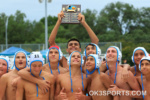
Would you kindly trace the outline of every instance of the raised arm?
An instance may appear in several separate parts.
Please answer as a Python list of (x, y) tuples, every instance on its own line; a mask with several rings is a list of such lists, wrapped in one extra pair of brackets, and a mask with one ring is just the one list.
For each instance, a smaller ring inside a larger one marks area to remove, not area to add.
[(98, 44), (99, 40), (98, 38), (93, 31), (86, 22), (85, 19), (84, 14), (83, 16), (80, 12), (78, 15), (78, 19), (80, 22), (84, 27), (88, 33), (91, 40), (91, 44), (92, 43)]
[(0, 100), (3, 100), (4, 96), (7, 86), (7, 78), (8, 78), (6, 74), (4, 75), (0, 78)]
[(23, 86), (23, 82), (21, 81), (24, 81), (20, 78), (17, 83), (16, 98), (16, 100), (23, 100), (24, 89)]
[(54, 27), (51, 33), (48, 41), (49, 41), (50, 46), (55, 45), (56, 45), (55, 40), (57, 33), (58, 30), (61, 23), (61, 20), (64, 16), (64, 14), (62, 10), (58, 15), (58, 19), (55, 26)]
[(38, 84), (39, 88), (41, 89), (43, 93), (46, 93), (46, 90), (49, 90), (50, 86), (50, 82), (46, 81), (47, 80), (42, 80), (38, 79), (31, 75), (30, 70), (30, 68), (26, 68), (21, 70), (18, 72), (18, 74), (20, 77), (33, 83)]

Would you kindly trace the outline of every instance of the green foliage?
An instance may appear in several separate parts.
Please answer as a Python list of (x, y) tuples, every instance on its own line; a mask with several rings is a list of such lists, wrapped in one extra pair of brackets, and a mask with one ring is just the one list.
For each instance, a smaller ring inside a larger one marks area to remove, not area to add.
[[(131, 59), (132, 53), (134, 49), (135, 48), (139, 46), (145, 47), (149, 53), (150, 51), (150, 8), (145, 8), (145, 7), (137, 9), (132, 5), (126, 3), (118, 2), (116, 3), (111, 3), (107, 5), (103, 8), (101, 12), (97, 12), (96, 10), (91, 11), (93, 10), (88, 9), (82, 12), (82, 13), (85, 17), (85, 19), (88, 24), (95, 33), (99, 39), (100, 42), (122, 42), (122, 45), (123, 59), (127, 59), (130, 64), (132, 64)], [(15, 15), (10, 15), (8, 21), (8, 42), (9, 44), (13, 44), (28, 43), (26, 44), (35, 43), (44, 43), (45, 41), (45, 20), (44, 16), (39, 22), (26, 20), (26, 15), (20, 11), (16, 11)], [(56, 40), (57, 43), (65, 43), (71, 38), (77, 38), (82, 42), (88, 42), (91, 40), (90, 39), (87, 32), (81, 24), (61, 24), (59, 28)], [(4, 44), (5, 42), (5, 24), (7, 16), (6, 17), (5, 13), (0, 13), (0, 44)], [(57, 17), (53, 16), (48, 16), (48, 36), (50, 36), (50, 34), (56, 23), (57, 19)], [(104, 53), (103, 49), (106, 49), (109, 45), (109, 44), (102, 47), (101, 48), (103, 53)], [(65, 46), (64, 48), (61, 49), (65, 49)]]

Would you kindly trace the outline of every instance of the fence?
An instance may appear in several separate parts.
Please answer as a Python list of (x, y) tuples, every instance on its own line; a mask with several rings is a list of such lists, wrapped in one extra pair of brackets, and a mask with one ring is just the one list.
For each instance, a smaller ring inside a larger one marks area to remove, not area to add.
[[(8, 48), (14, 46), (14, 47), (18, 47), (23, 49), (29, 52), (36, 51), (40, 51), (45, 49), (45, 44), (8, 44)], [(118, 46), (122, 52), (122, 43), (120, 42), (99, 42), (98, 45), (101, 49), (102, 50), (102, 54), (105, 54), (106, 50), (109, 46)], [(66, 52), (67, 44), (68, 43), (57, 43), (57, 45), (61, 47), (61, 49), (64, 54), (69, 54)], [(1, 44), (0, 47), (0, 52), (4, 51), (6, 49), (6, 45), (5, 44)], [(81, 43), (82, 54), (84, 50), (85, 48), (85, 46), (89, 43)]]
[[(14, 46), (14, 47), (18, 47), (23, 49), (29, 52), (36, 51), (40, 51), (45, 49), (45, 44), (8, 44), (8, 48)], [(115, 46), (119, 47), (122, 52), (122, 43), (120, 42), (99, 42), (98, 45), (101, 49), (102, 53), (101, 56), (103, 59), (106, 52), (106, 49), (110, 46)], [(63, 51), (64, 56), (68, 57), (70, 55), (66, 52), (67, 44), (68, 43), (57, 43), (57, 45), (61, 47), (62, 53)], [(0, 47), (0, 52), (4, 51), (5, 49), (6, 51), (6, 45), (5, 44), (1, 44)], [(85, 48), (85, 46), (89, 43), (81, 43), (82, 54), (84, 50)], [(10, 57), (11, 63), (10, 65), (12, 68), (13, 64), (13, 57), (14, 56)], [(45, 60), (46, 62), (46, 59)]]

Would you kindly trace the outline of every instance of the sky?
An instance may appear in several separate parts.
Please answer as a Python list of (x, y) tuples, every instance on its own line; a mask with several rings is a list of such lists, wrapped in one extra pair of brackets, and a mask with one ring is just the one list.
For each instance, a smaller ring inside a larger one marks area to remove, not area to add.
[[(81, 6), (81, 11), (84, 11), (86, 9), (97, 10), (98, 12), (98, 13), (108, 4), (113, 2), (114, 3), (118, 1), (125, 3), (131, 4), (132, 5), (136, 8), (146, 7), (150, 7), (150, 1), (148, 0), (103, 0), (105, 1), (99, 0), (52, 0), (52, 2), (51, 3), (47, 3), (47, 15), (56, 16), (61, 11), (62, 5), (63, 4), (80, 4)], [(15, 14), (17, 10), (21, 11), (21, 12), (26, 14), (26, 19), (27, 19), (31, 21), (35, 20), (38, 21), (42, 18), (45, 17), (45, 0), (41, 3), (40, 4), (39, 0), (1, 0), (0, 5), (0, 13), (4, 13), (8, 16), (12, 15), (16, 15)]]

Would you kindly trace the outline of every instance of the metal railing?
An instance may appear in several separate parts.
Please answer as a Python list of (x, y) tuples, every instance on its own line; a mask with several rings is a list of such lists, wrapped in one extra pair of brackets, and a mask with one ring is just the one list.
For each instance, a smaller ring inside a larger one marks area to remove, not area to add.
[[(8, 44), (8, 48), (14, 46), (14, 47), (18, 47), (23, 49), (29, 52), (36, 51), (40, 51), (45, 49), (45, 44)], [(109, 46), (115, 46), (119, 47), (122, 52), (122, 43), (120, 42), (99, 42), (98, 45), (101, 49), (102, 50), (102, 54), (105, 54), (106, 50)], [(68, 43), (57, 43), (58, 47), (59, 45), (61, 49), (63, 53), (64, 54), (69, 54), (66, 52), (67, 44)], [(6, 45), (4, 44), (0, 44), (0, 52), (4, 51), (5, 49), (6, 51)], [(82, 54), (84, 50), (85, 48), (85, 46), (89, 43), (81, 43)]]

